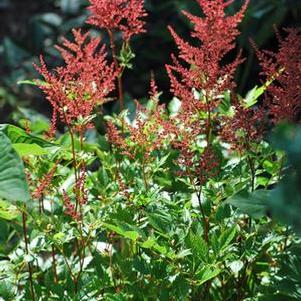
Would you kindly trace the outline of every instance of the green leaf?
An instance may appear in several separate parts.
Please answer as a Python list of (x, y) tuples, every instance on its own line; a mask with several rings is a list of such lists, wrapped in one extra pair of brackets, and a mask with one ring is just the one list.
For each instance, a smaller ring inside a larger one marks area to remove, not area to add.
[(159, 245), (155, 239), (156, 238), (149, 237), (147, 240), (140, 244), (141, 247), (147, 249), (151, 249), (156, 251), (161, 254), (165, 255), (171, 258), (174, 256), (176, 255), (172, 252), (169, 254), (167, 254), (167, 250), (165, 246), (163, 246)]
[(0, 132), (0, 197), (8, 200), (15, 201), (26, 201), (30, 199), (26, 178), (23, 169), (24, 169), (23, 164), (20, 158), (16, 152), (13, 148), (10, 141), (4, 134)]
[(204, 266), (206, 267), (202, 267), (197, 273), (198, 286), (199, 285), (200, 285), (215, 277), (221, 273), (221, 269), (211, 266)]
[(140, 236), (138, 232), (134, 231), (125, 231), (123, 236), (126, 238), (128, 238), (134, 241), (136, 241)]
[(252, 192), (253, 193), (246, 191), (242, 191), (229, 198), (226, 202), (238, 208), (241, 212), (246, 214), (250, 216), (251, 217), (259, 219), (260, 218), (266, 215), (267, 207), (267, 201), (269, 197), (270, 193), (270, 191), (264, 190), (259, 190)]
[(225, 250), (230, 244), (235, 237), (236, 235), (237, 230), (237, 226), (236, 225), (228, 229), (223, 232), (222, 233), (218, 240), (219, 244), (219, 248), (220, 252), (225, 251)]
[(121, 222), (116, 225), (107, 223), (103, 223), (103, 227), (104, 226), (112, 231), (113, 231), (125, 238), (135, 241), (141, 236), (139, 232), (134, 229), (135, 227), (131, 225), (125, 223), (121, 223)]
[(20, 85), (24, 84), (36, 86), (40, 86), (42, 85), (46, 86), (47, 84), (47, 82), (40, 80), (20, 80), (22, 81), (18, 81), (17, 84)]
[(261, 86), (260, 87), (256, 86), (248, 92), (246, 96), (243, 100), (244, 105), (246, 108), (250, 108), (251, 107), (258, 102), (259, 97), (264, 94), (266, 90), (273, 82), (278, 75), (283, 72), (283, 69), (280, 69), (278, 73), (275, 74), (271, 79), (267, 81)]
[(256, 86), (254, 88), (249, 91), (244, 99), (243, 98), (244, 106), (247, 108), (251, 107), (255, 104), (257, 103), (258, 99), (264, 92), (266, 88), (265, 87), (265, 86), (260, 87)]
[(170, 115), (174, 115), (178, 113), (181, 107), (181, 102), (178, 98), (174, 97), (169, 103), (168, 105), (168, 109), (170, 113)]
[(39, 137), (29, 134), (26, 133), (26, 131), (16, 126), (8, 124), (1, 124), (0, 127), (0, 131), (2, 131), (10, 140), (13, 144), (20, 143), (32, 144), (36, 144), (40, 146), (41, 147), (50, 147), (56, 145), (54, 144), (49, 142)]
[(301, 221), (300, 217), (301, 201), (301, 155), (300, 151), (301, 143), (301, 127), (292, 126), (284, 124), (277, 127), (272, 139), (273, 145), (277, 148), (285, 151), (287, 162), (285, 167), (283, 170), (285, 174), (278, 186), (273, 189), (270, 194), (267, 203), (269, 212), (273, 218), (292, 226), (293, 226), (295, 231), (300, 235), (301, 233)]
[(182, 276), (178, 276), (173, 283), (173, 287), (175, 291), (175, 294), (177, 298), (176, 300), (187, 300), (188, 294), (189, 294), (190, 286), (188, 280)]
[(3, 200), (0, 200), (0, 217), (1, 219), (10, 220), (8, 221), (16, 219), (20, 214), (19, 210), (12, 204)]
[(12, 145), (15, 150), (21, 157), (31, 155), (38, 156), (47, 154), (47, 151), (38, 145), (34, 143), (35, 144), (20, 143), (16, 143)]
[(155, 239), (150, 237), (148, 237), (148, 239), (140, 245), (142, 246), (140, 247), (145, 248), (152, 248), (156, 243)]
[(207, 262), (209, 257), (209, 250), (206, 242), (202, 237), (201, 235), (194, 234), (191, 230), (187, 238), (187, 244), (193, 254), (194, 258), (200, 258), (203, 262)]

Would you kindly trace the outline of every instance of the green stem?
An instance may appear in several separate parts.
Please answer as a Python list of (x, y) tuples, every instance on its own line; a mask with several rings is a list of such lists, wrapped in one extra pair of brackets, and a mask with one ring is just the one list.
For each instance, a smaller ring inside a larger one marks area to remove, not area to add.
[(56, 265), (55, 250), (54, 246), (52, 245), (51, 253), (52, 255), (52, 265), (54, 276), (54, 283), (57, 284), (58, 282), (58, 278)]
[(143, 179), (146, 192), (148, 189), (148, 185), (146, 176), (145, 165), (145, 159), (143, 156), (142, 165), (142, 171)]

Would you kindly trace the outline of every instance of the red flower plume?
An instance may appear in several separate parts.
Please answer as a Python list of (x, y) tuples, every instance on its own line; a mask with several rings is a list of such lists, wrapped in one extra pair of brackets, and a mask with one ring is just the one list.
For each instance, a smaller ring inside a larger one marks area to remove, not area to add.
[(63, 47), (55, 46), (60, 52), (65, 62), (65, 66), (56, 68), (53, 73), (49, 72), (42, 57), (41, 58), (41, 67), (35, 66), (39, 73), (43, 75), (46, 83), (41, 83), (40, 87), (53, 107), (54, 113), (52, 120), (52, 127), (54, 130), (57, 114), (58, 114), (62, 122), (69, 126), (77, 124), (77, 130), (82, 131), (90, 125), (89, 121), (85, 124), (80, 122), (88, 118), (96, 105), (102, 104), (107, 101), (107, 96), (115, 87), (115, 81), (118, 71), (114, 65), (107, 63), (105, 45), (98, 50), (100, 39), (96, 38), (88, 38), (88, 33), (82, 34), (80, 30), (72, 30), (76, 42), (71, 42), (66, 39), (63, 42)]
[(102, 28), (113, 31), (114, 30), (118, 30), (122, 32), (125, 41), (129, 41), (133, 35), (141, 33), (145, 31), (143, 27), (145, 22), (141, 19), (147, 15), (143, 7), (144, 1), (142, 0), (90, 0), (91, 5), (87, 8), (91, 11), (91, 15), (86, 23)]
[(301, 104), (301, 29), (286, 29), (287, 35), (284, 39), (278, 33), (278, 38), (280, 45), (278, 53), (273, 53), (269, 51), (261, 51), (256, 50), (263, 70), (263, 74), (268, 80), (275, 79), (267, 88), (267, 93), (265, 103), (272, 116), (273, 121), (277, 122), (281, 120), (286, 120), (294, 122), (300, 122)]
[[(171, 27), (168, 27), (179, 49), (179, 58), (172, 56), (173, 61), (173, 65), (166, 66), (171, 82), (172, 92), (183, 101), (183, 110), (187, 105), (190, 109), (204, 110), (208, 111), (208, 101), (212, 108), (218, 96), (228, 89), (232, 89), (234, 85), (233, 80), (233, 76), (236, 68), (242, 61), (239, 57), (229, 65), (221, 66), (221, 61), (226, 54), (235, 47), (235, 38), (239, 35), (238, 26), (242, 19), (248, 3), (248, 0), (240, 11), (233, 16), (226, 16), (223, 10), (234, 1), (212, 0), (197, 0), (205, 16), (204, 18), (198, 17), (184, 11), (184, 15), (194, 24), (194, 29), (190, 35), (199, 42), (199, 46), (192, 46), (179, 37)], [(195, 91), (200, 92), (202, 96), (196, 97)], [(184, 66), (180, 63), (179, 59), (185, 62)], [(202, 100), (206, 99), (207, 104)]]

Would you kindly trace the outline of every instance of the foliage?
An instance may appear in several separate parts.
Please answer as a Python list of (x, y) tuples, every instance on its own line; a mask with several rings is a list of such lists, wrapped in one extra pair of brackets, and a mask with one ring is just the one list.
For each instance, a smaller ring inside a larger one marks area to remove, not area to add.
[[(230, 3), (222, 0), (197, 0), (204, 14), (200, 17), (184, 12), (193, 25), (191, 42), (183, 39), (171, 29), (171, 33), (179, 49), (172, 57), (172, 62), (166, 66), (174, 96), (167, 106), (160, 104), (161, 94), (152, 75), (148, 99), (140, 102), (132, 100), (130, 109), (124, 109), (124, 79), (135, 62), (132, 48), (133, 36), (144, 32), (145, 13), (142, 0), (129, 1), (117, 0), (115, 10), (98, 11), (104, 0), (91, 0), (89, 23), (104, 31), (104, 39), (94, 38), (95, 31), (84, 33), (79, 29), (73, 31), (75, 42), (65, 39), (59, 49), (65, 63), (51, 71), (42, 58), (37, 70), (44, 76), (43, 81), (35, 79), (21, 82), (42, 89), (53, 110), (52, 122), (30, 110), (23, 110), (17, 125), (3, 124), (0, 128), (0, 297), (4, 300), (212, 300), (300, 300), (300, 237), (300, 224), (297, 213), (300, 206), (300, 128), (292, 125), (281, 125), (284, 118), (294, 122), (300, 108), (300, 98), (291, 100), (287, 95), (300, 95), (300, 86), (287, 85), (287, 78), (300, 77), (300, 67), (300, 59), (297, 55), (277, 62), (277, 70), (266, 70), (266, 77), (243, 97), (238, 94), (234, 80), (234, 73), (244, 59), (240, 56), (225, 66), (224, 57), (235, 48), (234, 42), (239, 35), (238, 26), (247, 8), (247, 1), (236, 14), (225, 14), (226, 10), (231, 11)], [(299, 53), (300, 32), (289, 30), (278, 52), (272, 56), (282, 58), (282, 53)], [(272, 129), (266, 116), (271, 113), (268, 104), (277, 102), (283, 95), (283, 103), (294, 108), (284, 115), (278, 110), (273, 110)], [(118, 100), (119, 114), (104, 115), (103, 103)], [(97, 131), (97, 122), (103, 122), (106, 134)], [(257, 50), (259, 59), (264, 56)], [(98, 14), (104, 15), (100, 22)], [(274, 89), (279, 84), (282, 90)]]

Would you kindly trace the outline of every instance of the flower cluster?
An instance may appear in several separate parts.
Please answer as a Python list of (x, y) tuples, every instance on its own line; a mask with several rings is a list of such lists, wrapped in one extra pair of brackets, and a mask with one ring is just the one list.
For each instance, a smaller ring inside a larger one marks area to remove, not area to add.
[(214, 0), (210, 1), (204, 0), (198, 0), (198, 3), (201, 7), (205, 16), (204, 18), (199, 17), (192, 15), (188, 12), (184, 12), (185, 16), (194, 24), (194, 30), (190, 35), (199, 42), (199, 46), (192, 46), (177, 35), (173, 29), (169, 27), (171, 33), (179, 49), (179, 58), (186, 63), (185, 66), (173, 55), (173, 65), (166, 65), (167, 71), (171, 82), (172, 92), (183, 101), (183, 110), (187, 110), (191, 112), (198, 111), (212, 111), (217, 105), (219, 96), (227, 90), (231, 90), (234, 86), (233, 78), (236, 68), (242, 61), (239, 55), (231, 64), (224, 66), (221, 65), (221, 61), (225, 55), (235, 47), (235, 39), (239, 34), (237, 27), (242, 19), (248, 3), (248, 0), (240, 11), (233, 16), (226, 16), (224, 10), (232, 1)]
[(113, 31), (117, 30), (121, 32), (125, 41), (129, 41), (133, 35), (141, 33), (145, 31), (143, 27), (145, 22), (141, 19), (147, 15), (143, 7), (144, 1), (142, 0), (90, 0), (90, 4), (91, 4), (88, 8), (91, 13), (91, 15), (88, 20), (87, 23), (94, 25), (100, 28), (103, 28), (109, 31)]
[(32, 193), (32, 198), (35, 199), (39, 200), (49, 189), (55, 173), (57, 169), (57, 166), (58, 162), (55, 163), (55, 164), (48, 173), (43, 176), (40, 180), (38, 185), (35, 186), (37, 187)]
[(75, 184), (73, 188), (73, 192), (75, 196), (77, 202), (79, 206), (85, 205), (88, 201), (88, 192), (86, 188), (86, 185), (87, 171), (85, 166), (82, 166), (80, 172), (79, 170), (79, 175), (75, 182)]
[(63, 197), (65, 210), (65, 214), (69, 216), (73, 219), (75, 220), (79, 220), (79, 214), (77, 213), (75, 205), (72, 202), (70, 198), (66, 192), (67, 191), (63, 191)]
[(41, 58), (41, 66), (36, 68), (44, 77), (45, 82), (39, 82), (40, 88), (46, 95), (53, 108), (52, 127), (54, 133), (57, 116), (59, 116), (61, 121), (68, 126), (73, 126), (80, 132), (91, 126), (91, 115), (95, 106), (100, 105), (107, 101), (107, 97), (111, 91), (115, 89), (115, 81), (118, 71), (114, 64), (107, 64), (105, 45), (98, 50), (100, 39), (96, 38), (88, 38), (89, 33), (82, 34), (80, 30), (72, 30), (76, 42), (70, 42), (64, 38), (63, 47), (57, 45), (57, 48), (61, 54), (65, 62), (65, 66), (56, 68), (53, 73), (49, 72), (42, 57)]
[(284, 39), (278, 33), (278, 38), (280, 45), (279, 51), (276, 54), (269, 51), (256, 51), (263, 70), (263, 74), (268, 80), (273, 82), (267, 87), (267, 92), (265, 104), (271, 114), (272, 120), (276, 123), (282, 120), (286, 120), (299, 123), (301, 120), (300, 116), (301, 110), (301, 29), (286, 29), (287, 35)]

